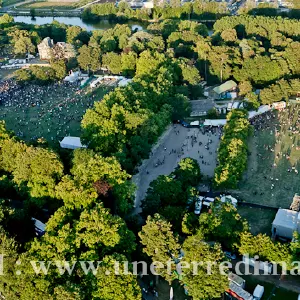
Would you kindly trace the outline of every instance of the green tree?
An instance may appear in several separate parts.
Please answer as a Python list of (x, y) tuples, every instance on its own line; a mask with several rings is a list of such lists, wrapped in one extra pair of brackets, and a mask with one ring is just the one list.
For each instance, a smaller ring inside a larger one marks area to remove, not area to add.
[(78, 50), (79, 54), (77, 58), (79, 65), (81, 68), (87, 71), (92, 71), (94, 72), (100, 69), (101, 65), (100, 58), (101, 60), (101, 54), (99, 48), (96, 48), (89, 46), (84, 45)]
[(78, 26), (71, 26), (67, 28), (66, 33), (66, 42), (71, 44), (76, 45), (78, 44), (79, 36), (82, 32), (82, 28)]
[(151, 258), (153, 262), (158, 261), (164, 264), (164, 268), (157, 270), (157, 274), (158, 273), (168, 281), (172, 281), (172, 274), (167, 273), (167, 262), (171, 260), (173, 257), (177, 258), (180, 247), (177, 237), (175, 237), (172, 231), (172, 225), (168, 222), (158, 214), (156, 214), (152, 217), (148, 216), (146, 223), (142, 228), (142, 230), (139, 234), (140, 239), (143, 246), (143, 252), (147, 254)]
[(14, 75), (15, 79), (19, 82), (23, 84), (32, 80), (33, 78), (32, 74), (31, 74), (30, 70), (26, 69), (20, 69), (16, 71), (15, 70)]
[(201, 234), (205, 237), (206, 240), (214, 240), (220, 242), (228, 248), (234, 248), (238, 247), (240, 238), (240, 234), (248, 231), (249, 227), (247, 221), (241, 217), (238, 213), (236, 208), (231, 204), (226, 202), (224, 203), (218, 201), (211, 205), (210, 213), (201, 213), (199, 221)]
[(106, 255), (110, 255), (116, 252), (126, 255), (128, 259), (135, 247), (135, 238), (133, 233), (129, 231), (125, 223), (120, 217), (111, 215), (108, 209), (105, 209), (102, 204), (96, 204), (94, 207), (85, 209), (81, 211), (76, 211), (63, 207), (59, 208), (49, 220), (47, 224), (46, 233), (41, 239), (37, 239), (33, 242), (29, 252), (32, 256), (39, 260), (55, 260), (53, 259), (72, 261), (76, 260), (96, 261), (100, 260)]
[(237, 34), (235, 29), (228, 29), (223, 31), (222, 31), (221, 35), (222, 39), (226, 42), (236, 42), (237, 38)]
[(164, 54), (162, 54), (155, 52), (153, 54), (148, 50), (145, 51), (141, 53), (139, 58), (137, 61), (137, 67), (136, 74), (139, 75), (152, 74), (153, 70), (157, 69), (159, 65), (163, 63), (165, 61), (165, 57)]
[[(122, 270), (123, 262), (127, 261), (127, 258), (123, 255), (115, 254), (111, 256), (105, 256), (102, 261), (97, 273), (95, 280), (95, 290), (92, 294), (94, 299), (104, 299), (111, 300), (120, 299), (129, 300), (142, 299), (142, 293), (136, 278), (130, 271), (127, 274)], [(116, 261), (120, 266), (120, 270), (119, 274), (115, 274), (115, 269)], [(109, 275), (106, 274), (110, 271)]]
[[(191, 236), (186, 239), (182, 247), (184, 254), (182, 261), (190, 264), (190, 268), (182, 269), (182, 278), (181, 282), (186, 285), (189, 295), (195, 299), (208, 299), (219, 298), (223, 295), (224, 291), (228, 289), (229, 284), (228, 279), (228, 275), (220, 272), (219, 266), (224, 258), (224, 255), (219, 244), (215, 244), (214, 246), (210, 246), (201, 240), (201, 237), (194, 235), (196, 236)], [(193, 265), (196, 262), (203, 262), (203, 265), (197, 265), (197, 269), (193, 270)], [(211, 275), (207, 274), (210, 267)], [(224, 267), (223, 272), (228, 271)]]
[(195, 187), (199, 185), (201, 178), (201, 174), (199, 165), (197, 161), (197, 160), (190, 158), (183, 158), (178, 164), (178, 166), (173, 173), (175, 176), (175, 178), (181, 182), (184, 189), (186, 189), (190, 186)]
[(32, 19), (35, 19), (36, 13), (35, 9), (33, 8), (31, 8), (30, 11), (30, 15)]
[(31, 36), (29, 32), (25, 30), (21, 30), (17, 29), (9, 33), (9, 35), (11, 38), (11, 42), (13, 45), (15, 54), (19, 54), (34, 53), (36, 48), (31, 39)]
[(64, 60), (57, 60), (55, 61), (51, 61), (51, 68), (54, 70), (56, 78), (60, 80), (64, 79), (66, 77), (67, 71), (66, 64)]
[(124, 76), (128, 76), (132, 77), (135, 75), (136, 65), (137, 55), (135, 52), (131, 51), (128, 53), (122, 53), (121, 56), (122, 74), (123, 72)]
[(107, 52), (109, 53), (104, 54), (102, 58), (102, 64), (103, 66), (108, 68), (113, 74), (120, 74), (122, 70), (121, 57), (121, 56), (116, 53), (112, 52)]
[(31, 197), (36, 198), (50, 197), (55, 198), (55, 187), (57, 183), (63, 174), (63, 166), (57, 154), (50, 150), (32, 146), (26, 148), (26, 150), (15, 157), (15, 167), (13, 171), (14, 181), (19, 185), (25, 185), (28, 189)]
[[(14, 22), (14, 18), (11, 16), (7, 14), (3, 14), (0, 18), (0, 24), (9, 24)], [(0, 6), (1, 8), (1, 4)]]
[(242, 81), (241, 83), (240, 81), (238, 88), (239, 86), (239, 94), (242, 96), (244, 96), (249, 93), (252, 92), (252, 87), (251, 82), (247, 81)]
[(255, 236), (248, 232), (241, 233), (239, 252), (241, 255), (248, 254), (251, 258), (258, 254), (260, 262), (265, 260), (274, 262), (280, 264), (281, 262), (286, 263), (288, 269), (291, 267), (290, 262), (291, 262), (292, 254), (287, 244), (283, 244), (279, 242), (275, 242), (268, 236), (264, 234), (259, 234)]

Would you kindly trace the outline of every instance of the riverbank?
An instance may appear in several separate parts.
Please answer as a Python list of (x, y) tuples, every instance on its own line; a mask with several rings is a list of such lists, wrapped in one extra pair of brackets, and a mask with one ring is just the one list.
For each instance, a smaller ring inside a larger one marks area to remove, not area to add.
[[(38, 17), (81, 17), (82, 13), (81, 10), (74, 9), (70, 10), (60, 10), (54, 9), (56, 10), (48, 9), (35, 9), (35, 16)], [(0, 15), (7, 14), (8, 14), (14, 17), (17, 16), (31, 16), (30, 11), (30, 9), (23, 9), (21, 10), (16, 10), (0, 11)]]
[[(28, 15), (24, 15), (22, 16), (14, 16), (15, 22), (19, 23), (23, 23), (36, 25), (40, 25), (51, 24), (54, 20), (60, 23), (63, 23), (67, 25), (74, 26), (78, 26), (87, 30), (87, 31), (98, 30), (105, 30), (109, 29), (113, 27), (117, 24), (120, 24), (120, 22), (116, 22), (112, 20), (104, 20), (96, 22), (83, 21), (80, 17), (76, 16), (37, 16), (34, 20)], [(129, 21), (123, 23), (126, 24), (133, 30), (141, 31), (142, 30), (146, 30), (148, 23)]]

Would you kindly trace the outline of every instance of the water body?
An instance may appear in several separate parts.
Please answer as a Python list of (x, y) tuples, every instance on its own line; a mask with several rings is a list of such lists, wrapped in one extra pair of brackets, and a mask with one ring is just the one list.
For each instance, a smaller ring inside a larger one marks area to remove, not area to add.
[[(103, 20), (95, 22), (85, 21), (78, 17), (37, 17), (33, 20), (30, 16), (15, 16), (14, 18), (15, 22), (21, 22), (29, 24), (34, 24), (39, 25), (50, 24), (54, 20), (67, 25), (79, 26), (89, 31), (102, 29), (103, 30), (108, 29), (113, 27), (118, 23), (107, 20)], [(128, 20), (125, 24), (127, 24), (133, 30), (137, 29), (138, 30), (145, 30), (147, 26), (147, 24), (140, 23), (136, 21), (132, 21)]]

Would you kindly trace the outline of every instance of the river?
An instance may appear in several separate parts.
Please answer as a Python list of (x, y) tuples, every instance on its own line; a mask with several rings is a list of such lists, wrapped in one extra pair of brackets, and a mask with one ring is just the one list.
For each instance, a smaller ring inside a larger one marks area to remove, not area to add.
[[(107, 20), (103, 20), (95, 22), (91, 22), (83, 21), (81, 18), (77, 17), (37, 17), (33, 20), (30, 16), (15, 16), (14, 18), (15, 22), (23, 22), (29, 24), (34, 24), (39, 25), (50, 24), (54, 20), (67, 25), (75, 25), (84, 28), (89, 31), (103, 29), (103, 30), (108, 29), (113, 27), (118, 23)], [(137, 29), (138, 30), (144, 30), (147, 26), (146, 24), (140, 23), (137, 21), (131, 21), (130, 20), (126, 21), (126, 23), (133, 30)]]

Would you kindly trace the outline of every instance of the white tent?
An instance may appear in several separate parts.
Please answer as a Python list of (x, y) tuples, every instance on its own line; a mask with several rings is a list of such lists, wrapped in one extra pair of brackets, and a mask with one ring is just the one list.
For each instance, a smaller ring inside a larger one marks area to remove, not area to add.
[(262, 105), (264, 106), (260, 106), (257, 111), (249, 111), (249, 116), (248, 118), (250, 119), (258, 115), (262, 114), (271, 110), (271, 108), (267, 105)]
[(204, 126), (222, 126), (226, 124), (227, 120), (225, 119), (205, 119), (204, 124)]
[(79, 79), (80, 73), (78, 70), (77, 72), (73, 72), (69, 75), (65, 77), (64, 81), (67, 82), (73, 83), (77, 81)]
[(64, 137), (62, 141), (60, 143), (61, 148), (69, 149), (86, 148), (86, 146), (82, 144), (79, 137), (75, 137), (67, 136), (68, 137)]
[(232, 205), (236, 207), (238, 202), (239, 201), (230, 195), (221, 195), (221, 202), (224, 203), (227, 201), (232, 204)]
[(128, 85), (131, 81), (132, 83), (132, 79), (128, 79), (124, 78), (120, 80), (118, 84), (119, 87)]
[(199, 126), (200, 124), (200, 122), (198, 121), (194, 121), (189, 124), (192, 126)]

